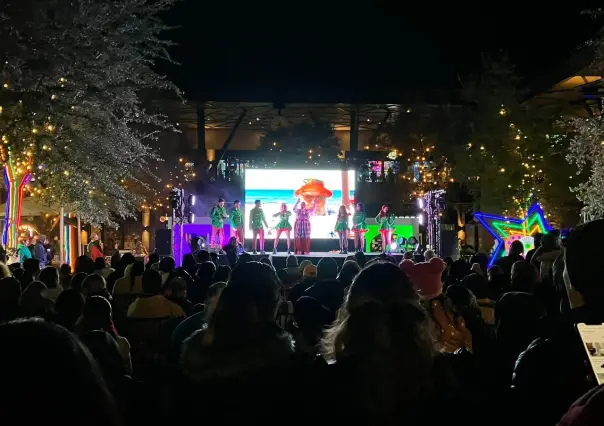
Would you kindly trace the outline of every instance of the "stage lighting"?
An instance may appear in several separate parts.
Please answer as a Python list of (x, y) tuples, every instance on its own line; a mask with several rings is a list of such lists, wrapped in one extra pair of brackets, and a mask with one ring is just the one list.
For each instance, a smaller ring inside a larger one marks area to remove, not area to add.
[(193, 224), (195, 220), (195, 214), (191, 212), (188, 217), (189, 224)]
[(422, 198), (418, 198), (418, 205), (419, 209), (424, 209), (424, 199)]
[(181, 193), (179, 189), (175, 188), (174, 188), (170, 190), (169, 198), (170, 206), (174, 209), (178, 209), (180, 204)]
[(418, 217), (418, 221), (419, 225), (424, 225), (424, 216), (423, 214), (419, 214)]
[(394, 243), (391, 243), (390, 247), (391, 251), (395, 251), (396, 250), (398, 246), (397, 243), (393, 242)]
[(195, 195), (191, 194), (189, 194), (187, 202), (188, 206), (194, 206), (196, 201), (196, 199)]

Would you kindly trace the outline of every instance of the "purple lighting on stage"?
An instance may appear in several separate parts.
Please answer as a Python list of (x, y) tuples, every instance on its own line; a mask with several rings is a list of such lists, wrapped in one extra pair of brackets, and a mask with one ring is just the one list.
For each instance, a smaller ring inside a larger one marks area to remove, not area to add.
[[(180, 235), (179, 224), (175, 224), (173, 230), (174, 239), (173, 240), (173, 252), (177, 267), (181, 267), (181, 259), (187, 254), (191, 254), (191, 248), (189, 242), (192, 237), (201, 237), (206, 241), (206, 245), (205, 249), (209, 250), (210, 246), (211, 224), (185, 224), (183, 230), (183, 252), (181, 257), (179, 252), (180, 248)], [(224, 225), (224, 237), (223, 244), (227, 244), (230, 237), (230, 226), (227, 224)]]

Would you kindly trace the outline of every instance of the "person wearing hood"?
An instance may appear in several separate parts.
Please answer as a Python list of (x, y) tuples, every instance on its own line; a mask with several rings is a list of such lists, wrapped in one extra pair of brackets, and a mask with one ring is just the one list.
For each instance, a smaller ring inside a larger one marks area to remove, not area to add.
[(139, 295), (143, 294), (142, 277), (144, 270), (144, 265), (142, 261), (136, 261), (136, 262), (127, 266), (125, 270), (125, 276), (117, 280), (116, 281), (113, 290), (113, 295), (118, 306), (125, 310)]
[(144, 270), (144, 264), (140, 261), (136, 261), (136, 262), (127, 266), (124, 273), (124, 276), (116, 281), (113, 291), (113, 295), (135, 294), (135, 295), (143, 293), (142, 284), (142, 277)]
[(33, 252), (33, 257), (38, 260), (42, 268), (48, 263), (48, 253), (45, 244), (48, 244), (48, 240), (46, 236), (40, 235), (35, 244)]

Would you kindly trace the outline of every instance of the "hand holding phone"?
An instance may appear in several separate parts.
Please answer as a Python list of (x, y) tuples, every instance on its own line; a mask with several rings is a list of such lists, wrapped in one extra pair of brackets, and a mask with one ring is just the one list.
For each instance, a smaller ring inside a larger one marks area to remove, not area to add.
[(587, 355), (587, 358), (598, 384), (600, 385), (604, 383), (604, 324), (600, 325), (588, 325), (581, 323), (576, 326)]

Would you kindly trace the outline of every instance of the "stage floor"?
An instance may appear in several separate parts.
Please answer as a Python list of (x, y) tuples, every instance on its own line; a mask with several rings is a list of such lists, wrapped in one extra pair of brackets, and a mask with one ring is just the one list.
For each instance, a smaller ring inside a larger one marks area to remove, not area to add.
[[(333, 258), (338, 264), (341, 267), (347, 257), (351, 256), (354, 257), (354, 252), (350, 252), (347, 254), (341, 254), (337, 252), (311, 252), (310, 254), (300, 255), (295, 255), (298, 261), (298, 263), (304, 260), (309, 260), (316, 265), (320, 259), (328, 257)], [(254, 261), (258, 261), (262, 258), (268, 257), (272, 262), (274, 267), (277, 269), (285, 268), (286, 264), (286, 260), (288, 256), (286, 252), (274, 254), (272, 252), (268, 252), (263, 255), (259, 254), (254, 255), (250, 253)], [(366, 263), (381, 255), (378, 251), (374, 253), (365, 253)], [(399, 253), (390, 254), (395, 259), (398, 264), (402, 259), (402, 254)]]

